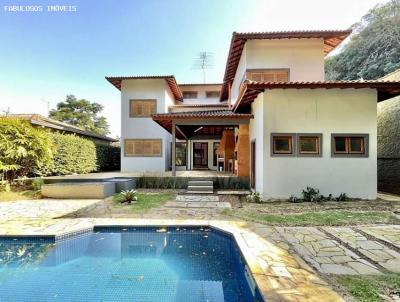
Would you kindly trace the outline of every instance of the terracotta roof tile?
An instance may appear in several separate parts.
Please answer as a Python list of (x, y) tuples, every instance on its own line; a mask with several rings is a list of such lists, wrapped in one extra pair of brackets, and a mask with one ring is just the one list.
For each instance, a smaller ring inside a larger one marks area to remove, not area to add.
[(346, 30), (322, 30), (314, 31), (316, 30), (298, 31), (283, 31), (261, 32), (233, 33), (227, 60), (220, 100), (225, 100), (228, 96), (228, 91), (229, 83), (233, 81), (245, 43), (249, 40), (260, 39), (279, 39), (322, 38), (324, 39), (324, 51), (326, 55), (331, 51), (347, 37), (351, 34), (351, 29)]
[(250, 103), (253, 102), (257, 95), (267, 89), (318, 89), (316, 88), (333, 89), (337, 88), (342, 89), (346, 89), (355, 88), (353, 89), (369, 88), (376, 89), (378, 93), (378, 101), (381, 101), (400, 95), (400, 81), (370, 80), (339, 81), (319, 81), (297, 82), (260, 82), (245, 80), (243, 83), (238, 99), (235, 104), (233, 111), (237, 111), (241, 107)]
[(234, 113), (231, 109), (220, 110), (199, 111), (179, 112), (173, 112), (169, 113), (157, 114), (152, 115), (153, 120), (157, 121), (160, 120), (183, 119), (191, 118), (195, 119), (212, 118), (250, 118), (254, 117), (250, 114)]
[(180, 101), (182, 101), (183, 98), (182, 93), (178, 85), (174, 76), (175, 75), (136, 75), (134, 76), (106, 76), (105, 78), (113, 85), (118, 89), (121, 90), (121, 83), (123, 80), (142, 79), (165, 79), (174, 96), (175, 100)]

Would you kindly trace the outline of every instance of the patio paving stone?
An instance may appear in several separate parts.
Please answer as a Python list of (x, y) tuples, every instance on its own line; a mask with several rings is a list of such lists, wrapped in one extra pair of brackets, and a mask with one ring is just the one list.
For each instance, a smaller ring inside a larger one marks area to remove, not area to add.
[(400, 225), (392, 225), (386, 226), (367, 226), (360, 228), (359, 229), (368, 234), (379, 239), (389, 243), (395, 246), (400, 249)]
[(325, 227), (324, 230), (343, 241), (363, 255), (376, 262), (381, 266), (390, 271), (396, 273), (400, 273), (400, 254), (397, 252), (376, 241), (371, 240), (359, 233), (355, 231), (348, 227)]
[(363, 274), (380, 274), (380, 272), (375, 265), (363, 259), (353, 252), (345, 247), (335, 240), (330, 239), (326, 234), (313, 227), (275, 227), (281, 236), (286, 239), (296, 252), (303, 258), (313, 267), (322, 273), (327, 274), (352, 275)]

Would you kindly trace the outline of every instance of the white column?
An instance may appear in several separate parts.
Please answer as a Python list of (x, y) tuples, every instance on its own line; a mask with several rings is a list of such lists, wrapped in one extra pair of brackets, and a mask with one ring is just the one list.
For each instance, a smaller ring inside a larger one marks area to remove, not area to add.
[(171, 149), (172, 155), (172, 176), (175, 177), (176, 177), (176, 129), (175, 122), (172, 122), (172, 151)]

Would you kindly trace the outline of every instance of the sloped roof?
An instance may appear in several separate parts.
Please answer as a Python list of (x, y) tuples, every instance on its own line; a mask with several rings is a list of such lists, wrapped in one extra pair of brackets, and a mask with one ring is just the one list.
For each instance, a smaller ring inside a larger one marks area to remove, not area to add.
[(232, 35), (225, 71), (222, 90), (221, 93), (221, 100), (226, 100), (228, 93), (228, 89), (229, 83), (233, 81), (245, 43), (249, 40), (260, 39), (268, 40), (277, 39), (303, 39), (320, 38), (324, 39), (324, 53), (327, 54), (340, 44), (343, 40), (351, 34), (351, 29), (345, 30), (322, 30), (300, 31), (284, 31), (262, 32), (256, 32), (240, 33), (234, 32)]
[(165, 79), (170, 89), (174, 96), (175, 100), (180, 101), (182, 101), (183, 98), (182, 93), (178, 85), (174, 76), (175, 75), (153, 75), (141, 76), (135, 75), (137, 76), (106, 76), (105, 78), (113, 85), (118, 89), (121, 90), (121, 83), (123, 80), (142, 79)]
[[(152, 115), (153, 120), (166, 130), (171, 133), (172, 129), (173, 121), (190, 120), (202, 120), (206, 121), (209, 120), (214, 121), (233, 120), (240, 120), (253, 118), (252, 114), (235, 113), (229, 109), (222, 110), (199, 111), (177, 112), (160, 114), (156, 114)], [(178, 129), (177, 133), (177, 137), (181, 139), (185, 137), (185, 134)], [(218, 126), (220, 131), (224, 126)], [(205, 127), (207, 126), (205, 121)]]
[(267, 89), (315, 89), (319, 88), (332, 89), (337, 88), (344, 89), (353, 88), (357, 89), (364, 88), (370, 88), (378, 90), (378, 102), (400, 95), (400, 82), (396, 81), (367, 80), (351, 81), (324, 81), (302, 82), (257, 82), (249, 80), (245, 80), (243, 84), (237, 101), (233, 109), (235, 112), (239, 108), (253, 102), (257, 95)]
[(118, 140), (110, 137), (99, 135), (89, 131), (87, 131), (76, 126), (65, 123), (57, 120), (42, 116), (38, 114), (9, 114), (0, 116), (0, 118), (16, 118), (26, 120), (30, 122), (31, 124), (44, 127), (67, 132), (77, 134), (111, 142), (118, 142)]

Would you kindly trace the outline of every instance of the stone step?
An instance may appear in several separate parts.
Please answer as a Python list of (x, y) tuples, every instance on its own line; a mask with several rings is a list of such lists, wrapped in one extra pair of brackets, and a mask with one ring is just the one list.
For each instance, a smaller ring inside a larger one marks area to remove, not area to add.
[(213, 187), (213, 181), (207, 180), (195, 180), (193, 181), (188, 181), (188, 186), (209, 186)]
[(176, 197), (176, 201), (179, 202), (217, 202), (219, 201), (219, 197), (215, 195), (200, 195), (202, 196), (196, 195), (185, 194), (183, 195), (177, 195)]
[(187, 190), (190, 191), (211, 191), (212, 193), (213, 189), (213, 186), (201, 186), (191, 185), (189, 186), (188, 186)]
[(212, 194), (215, 192), (211, 191), (195, 191), (191, 190), (189, 191), (188, 189), (187, 193), (190, 194)]

